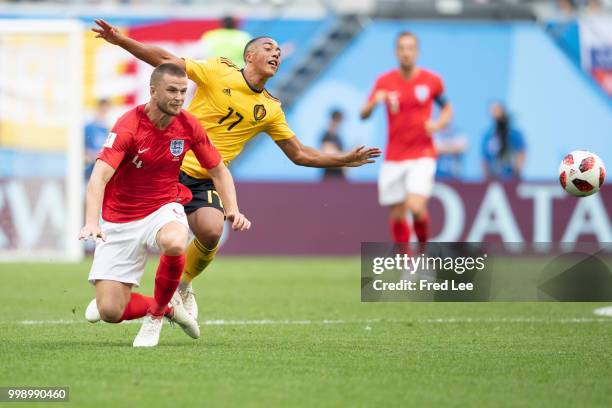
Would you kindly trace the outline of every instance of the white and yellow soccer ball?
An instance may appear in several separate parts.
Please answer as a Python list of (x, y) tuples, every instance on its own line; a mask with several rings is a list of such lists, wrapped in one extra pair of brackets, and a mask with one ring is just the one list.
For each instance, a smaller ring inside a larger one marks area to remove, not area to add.
[(605, 168), (601, 159), (595, 154), (585, 150), (576, 150), (565, 156), (560, 165), (559, 170), (559, 180), (561, 185), (569, 194), (579, 197), (589, 196), (599, 191), (604, 184), (605, 176)]

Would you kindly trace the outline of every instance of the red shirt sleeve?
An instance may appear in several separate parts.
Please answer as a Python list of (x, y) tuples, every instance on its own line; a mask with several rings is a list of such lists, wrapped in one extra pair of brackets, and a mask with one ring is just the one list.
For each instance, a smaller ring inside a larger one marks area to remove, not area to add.
[(132, 134), (124, 128), (122, 127), (115, 126), (109, 134), (97, 159), (104, 161), (116, 170), (120, 164), (131, 145), (132, 141)]
[(210, 141), (203, 128), (199, 123), (193, 123), (194, 132), (193, 137), (193, 142), (191, 149), (203, 168), (208, 170), (217, 166), (221, 161), (221, 157), (218, 151)]

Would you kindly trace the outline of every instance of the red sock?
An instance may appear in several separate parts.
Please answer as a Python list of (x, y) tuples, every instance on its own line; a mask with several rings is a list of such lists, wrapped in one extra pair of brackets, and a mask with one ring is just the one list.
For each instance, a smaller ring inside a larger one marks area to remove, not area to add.
[(406, 220), (397, 221), (392, 219), (391, 222), (391, 227), (393, 239), (395, 243), (408, 243), (410, 239), (410, 231), (409, 226)]
[[(151, 308), (155, 305), (155, 301), (153, 297), (145, 296), (138, 293), (131, 293), (130, 300), (126, 306), (120, 321), (137, 319), (145, 316), (150, 308)], [(167, 307), (163, 314), (171, 313), (171, 309)]]
[(159, 265), (156, 274), (155, 280), (154, 297), (155, 303), (150, 309), (151, 313), (155, 316), (163, 315), (166, 308), (178, 286), (185, 262), (185, 253), (177, 256), (161, 255)]
[(419, 242), (422, 243), (427, 243), (429, 236), (429, 228), (430, 224), (428, 214), (424, 213), (418, 220), (415, 216), (414, 221), (414, 229)]

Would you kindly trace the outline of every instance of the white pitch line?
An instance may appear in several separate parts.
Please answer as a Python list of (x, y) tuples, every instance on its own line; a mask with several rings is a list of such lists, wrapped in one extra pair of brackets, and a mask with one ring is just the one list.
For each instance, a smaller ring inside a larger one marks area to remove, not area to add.
[(600, 316), (605, 316), (612, 317), (612, 306), (607, 306), (609, 307), (605, 307), (599, 308), (594, 310), (594, 314)]
[[(332, 325), (355, 324), (392, 323), (435, 324), (518, 324), (523, 323), (552, 324), (556, 323), (567, 324), (594, 323), (612, 323), (612, 319), (604, 317), (600, 318), (580, 317), (551, 319), (531, 317), (503, 318), (467, 318), (462, 317), (458, 318), (411, 319), (373, 319), (351, 320), (274, 320), (270, 319), (254, 320), (226, 320), (222, 319), (210, 320), (205, 320), (199, 324), (206, 326), (240, 326), (263, 325)], [(14, 322), (2, 322), (2, 324), (41, 325), (60, 325), (83, 324), (89, 323), (84, 320), (25, 320)], [(131, 324), (140, 323), (140, 320), (122, 322), (125, 324)]]

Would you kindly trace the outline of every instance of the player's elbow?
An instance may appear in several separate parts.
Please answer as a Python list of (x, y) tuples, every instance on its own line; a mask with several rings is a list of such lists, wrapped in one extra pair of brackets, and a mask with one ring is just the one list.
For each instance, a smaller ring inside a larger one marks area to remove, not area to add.
[(290, 160), (295, 164), (301, 166), (309, 166), (311, 162), (310, 158), (307, 155), (300, 151), (290, 156)]
[(164, 54), (160, 59), (159, 65), (166, 63), (169, 63), (180, 66), (183, 70), (186, 68), (184, 60), (171, 54)]
[(100, 190), (104, 190), (108, 182), (109, 181), (104, 179), (102, 175), (92, 174), (87, 184), (86, 190), (88, 193), (93, 192)]
[(186, 69), (186, 65), (184, 60), (164, 50), (159, 50), (158, 52), (150, 54), (143, 60), (152, 66), (157, 67), (163, 64), (169, 63), (172, 64), (177, 65), (184, 70)]
[(450, 102), (448, 102), (443, 108), (445, 116), (446, 116), (447, 120), (448, 121), (452, 120), (454, 113), (453, 107), (452, 106)]
[(230, 177), (231, 179), (231, 174), (228, 169), (222, 161), (219, 164), (213, 168), (207, 169), (207, 171), (213, 182), (214, 183), (220, 183), (224, 177)]

